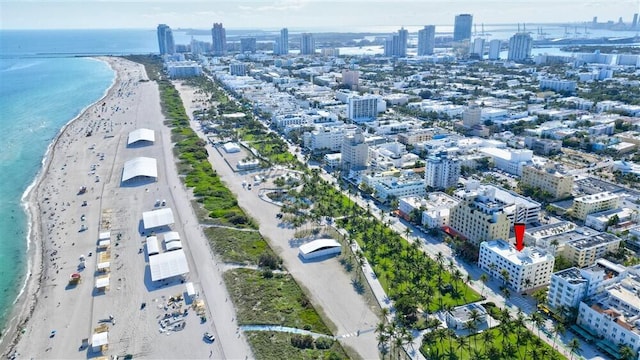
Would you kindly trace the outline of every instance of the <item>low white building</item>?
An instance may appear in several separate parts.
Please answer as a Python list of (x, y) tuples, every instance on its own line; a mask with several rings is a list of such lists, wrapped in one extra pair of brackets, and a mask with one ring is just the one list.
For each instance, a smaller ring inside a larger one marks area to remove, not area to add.
[(166, 63), (166, 69), (168, 74), (170, 78), (181, 78), (196, 77), (202, 75), (202, 67), (195, 62), (191, 61), (183, 61), (179, 62), (170, 62)]
[(478, 263), (479, 266), (493, 277), (499, 279), (504, 279), (501, 274), (502, 270), (506, 270), (508, 277), (508, 286), (518, 292), (521, 292), (543, 286), (548, 284), (553, 270), (555, 259), (552, 255), (543, 250), (533, 247), (526, 247), (521, 251), (517, 251), (514, 246), (503, 240), (483, 241), (480, 246), (480, 253)]
[(558, 310), (562, 308), (578, 308), (580, 302), (600, 291), (609, 284), (616, 281), (618, 276), (627, 270), (624, 266), (618, 265), (604, 259), (600, 259), (592, 266), (582, 269), (575, 267), (565, 269), (552, 274), (547, 297), (547, 303), (553, 309)]
[(416, 209), (421, 211), (421, 225), (427, 228), (440, 228), (449, 225), (450, 213), (452, 208), (459, 204), (460, 201), (442, 192), (430, 192), (424, 197), (408, 197), (400, 198), (398, 209), (401, 216), (407, 217)]
[(472, 314), (478, 314), (478, 319), (476, 325), (480, 328), (487, 323), (487, 317), (488, 315), (484, 307), (476, 303), (472, 303), (457, 307), (445, 313), (446, 322), (448, 327), (460, 330), (466, 329), (467, 325), (472, 319)]
[(640, 298), (638, 294), (640, 287), (640, 275), (637, 269), (632, 269), (626, 276), (622, 276), (619, 280), (607, 286), (603, 291), (580, 302), (576, 325), (587, 329), (598, 337), (597, 342), (598, 347), (615, 357), (619, 356), (620, 345), (626, 345), (634, 351), (634, 358), (638, 356), (640, 349)]
[(482, 148), (481, 152), (490, 157), (491, 157), (496, 167), (508, 173), (519, 176), (522, 175), (522, 168), (526, 165), (532, 164), (533, 152), (534, 151), (521, 149), (513, 150), (494, 148)]
[(602, 212), (594, 213), (587, 215), (585, 222), (585, 226), (590, 227), (599, 231), (606, 231), (609, 226), (610, 221), (617, 216), (618, 222), (616, 223), (624, 223), (630, 221), (638, 221), (638, 214), (632, 210), (628, 208), (617, 208), (615, 209), (607, 210)]

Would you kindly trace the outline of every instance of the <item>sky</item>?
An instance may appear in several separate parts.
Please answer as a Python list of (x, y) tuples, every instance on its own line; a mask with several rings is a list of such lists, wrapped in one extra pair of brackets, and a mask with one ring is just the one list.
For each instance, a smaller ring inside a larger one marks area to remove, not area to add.
[(608, 20), (618, 21), (621, 16), (625, 22), (630, 22), (634, 13), (638, 12), (640, 0), (406, 0), (224, 0), (141, 0), (135, 1), (113, 0), (0, 0), (0, 29), (89, 29), (154, 28), (160, 23), (165, 23), (174, 28), (210, 29), (213, 22), (222, 22), (227, 29), (263, 29), (268, 30), (281, 28), (318, 30), (362, 29), (383, 26), (452, 25), (456, 14), (469, 13), (473, 15), (475, 24), (528, 23), (573, 23), (589, 21), (596, 15), (601, 23)]

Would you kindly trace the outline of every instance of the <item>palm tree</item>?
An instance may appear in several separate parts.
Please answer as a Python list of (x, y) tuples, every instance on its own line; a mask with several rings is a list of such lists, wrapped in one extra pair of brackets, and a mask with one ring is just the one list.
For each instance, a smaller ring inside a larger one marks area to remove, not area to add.
[(465, 344), (466, 346), (466, 342), (467, 342), (465, 337), (464, 337), (461, 336), (456, 338), (457, 348), (458, 349), (460, 350), (460, 359), (462, 358), (462, 354)]
[(482, 275), (481, 273), (480, 279), (483, 284), (483, 287), (481, 293), (481, 297), (484, 297), (483, 294), (487, 283), (489, 279), (487, 275), (484, 272)]
[(574, 359), (573, 358), (573, 354), (579, 354), (581, 350), (581, 348), (579, 340), (577, 338), (573, 338), (567, 345), (571, 353), (571, 355), (570, 360)]
[(562, 323), (558, 322), (555, 324), (554, 325), (554, 331), (553, 329), (554, 335), (554, 339), (553, 348), (556, 349), (556, 342), (558, 334), (562, 335), (565, 333), (566, 329), (564, 325)]
[(500, 274), (503, 279), (504, 285), (505, 285), (509, 282), (510, 276), (507, 270), (506, 269), (502, 269), (501, 271), (500, 269)]
[(538, 329), (538, 337), (540, 337), (540, 329), (544, 323), (545, 321), (544, 317), (538, 312), (535, 312), (530, 315), (530, 319), (531, 323), (535, 325)]
[(635, 354), (633, 350), (629, 345), (623, 344), (619, 344), (619, 348), (620, 360), (632, 360), (635, 356)]

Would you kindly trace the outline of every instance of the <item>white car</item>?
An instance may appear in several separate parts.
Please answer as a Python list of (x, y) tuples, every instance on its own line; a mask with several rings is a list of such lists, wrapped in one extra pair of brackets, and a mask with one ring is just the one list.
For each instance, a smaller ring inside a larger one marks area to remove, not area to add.
[(215, 340), (215, 339), (214, 335), (208, 332), (207, 331), (204, 335), (204, 339), (209, 342), (214, 342)]

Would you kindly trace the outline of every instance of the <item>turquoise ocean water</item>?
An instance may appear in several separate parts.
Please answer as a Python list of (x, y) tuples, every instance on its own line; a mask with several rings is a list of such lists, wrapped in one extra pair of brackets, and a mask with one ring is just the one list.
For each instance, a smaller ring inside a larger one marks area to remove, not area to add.
[(46, 32), (0, 32), (0, 329), (5, 325), (14, 303), (24, 284), (28, 265), (27, 252), (28, 242), (28, 219), (23, 202), (23, 195), (33, 183), (42, 166), (42, 162), (49, 146), (64, 125), (81, 113), (83, 109), (102, 97), (114, 79), (114, 72), (104, 63), (93, 59), (67, 56), (71, 54), (99, 54), (146, 53), (154, 51), (155, 32), (138, 32), (139, 37), (132, 39), (121, 32), (122, 51), (115, 51), (112, 42), (104, 41), (103, 33), (68, 32), (61, 38), (46, 36)]

